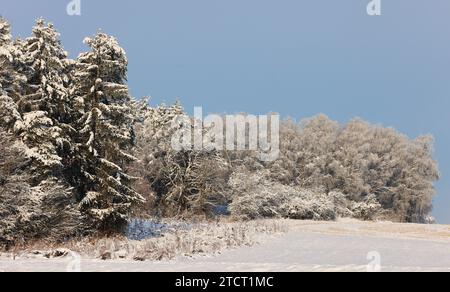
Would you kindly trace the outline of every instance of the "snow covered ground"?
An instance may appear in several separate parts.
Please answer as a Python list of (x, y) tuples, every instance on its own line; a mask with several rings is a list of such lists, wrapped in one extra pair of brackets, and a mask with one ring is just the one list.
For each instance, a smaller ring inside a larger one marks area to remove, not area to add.
[(433, 271), (443, 271), (450, 272), (450, 226), (440, 225), (425, 225), (361, 222), (353, 220), (341, 220), (336, 222), (285, 221), (289, 226), (289, 232), (280, 236), (269, 237), (262, 244), (251, 247), (243, 247), (232, 250), (228, 250), (217, 256), (200, 256), (193, 258), (180, 258), (175, 260), (158, 262), (106, 261), (87, 259), (79, 259), (70, 256), (64, 259), (52, 260), (37, 259), (23, 260), (0, 259), (0, 271), (64, 271), (68, 269), (86, 271), (191, 271), (242, 272), (261, 271), (265, 272), (278, 271)]

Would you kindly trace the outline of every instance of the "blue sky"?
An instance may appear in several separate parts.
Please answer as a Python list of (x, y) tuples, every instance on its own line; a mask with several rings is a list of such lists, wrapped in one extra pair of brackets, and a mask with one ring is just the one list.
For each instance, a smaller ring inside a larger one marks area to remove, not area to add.
[(437, 183), (438, 195), (435, 200), (434, 214), (440, 223), (450, 223), (450, 129), (450, 83), (450, 0), (382, 0), (382, 17), (369, 17), (366, 12), (367, 0), (138, 0), (128, 1), (98, 0), (92, 1), (82, 0), (82, 16), (67, 16), (65, 7), (71, 0), (1, 0), (0, 13), (12, 23), (15, 36), (28, 37), (35, 19), (41, 16), (54, 23), (62, 35), (63, 44), (73, 58), (86, 49), (82, 42), (83, 38), (96, 33), (99, 28), (117, 37), (127, 52), (129, 59), (129, 83), (133, 96), (153, 96), (153, 104), (164, 101), (171, 102), (180, 98), (187, 109), (202, 105), (206, 112), (248, 112), (255, 113), (278, 112), (285, 116), (301, 118), (323, 112), (333, 119), (344, 122), (357, 115), (371, 122), (394, 127), (412, 137), (430, 132), (436, 139), (435, 157), (439, 161), (442, 174), (441, 182)]

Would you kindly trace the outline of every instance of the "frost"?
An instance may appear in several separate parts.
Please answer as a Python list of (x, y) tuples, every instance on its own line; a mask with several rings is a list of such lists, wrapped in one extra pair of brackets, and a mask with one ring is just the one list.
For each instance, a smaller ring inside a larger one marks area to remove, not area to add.
[(82, 200), (81, 199), (80, 205), (83, 206), (89, 206), (97, 202), (101, 195), (102, 194), (100, 194), (96, 192), (88, 192)]
[(13, 57), (10, 51), (11, 50), (7, 50), (9, 49), (5, 47), (0, 47), (0, 57), (4, 57), (8, 59), (11, 62), (13, 62)]

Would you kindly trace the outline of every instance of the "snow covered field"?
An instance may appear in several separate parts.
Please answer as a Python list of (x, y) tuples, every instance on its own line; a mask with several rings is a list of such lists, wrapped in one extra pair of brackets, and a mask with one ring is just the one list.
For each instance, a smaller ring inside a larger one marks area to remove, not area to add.
[(180, 258), (170, 261), (152, 262), (138, 262), (125, 260), (109, 261), (82, 259), (78, 262), (76, 258), (68, 257), (56, 260), (32, 259), (13, 260), (4, 258), (0, 260), (0, 271), (66, 271), (69, 263), (72, 269), (78, 268), (82, 271), (199, 271), (247, 272), (260, 271), (266, 272), (279, 271), (369, 271), (442, 271), (450, 272), (450, 226), (440, 225), (425, 225), (361, 222), (353, 220), (341, 220), (337, 222), (284, 221), (289, 225), (289, 230), (285, 235), (269, 236), (259, 245), (228, 250), (217, 256), (199, 256), (192, 258)]

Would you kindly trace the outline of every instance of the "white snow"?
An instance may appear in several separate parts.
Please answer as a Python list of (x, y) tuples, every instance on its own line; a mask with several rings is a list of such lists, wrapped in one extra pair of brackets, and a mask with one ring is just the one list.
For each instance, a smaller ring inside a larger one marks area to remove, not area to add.
[[(366, 271), (370, 263), (367, 259), (368, 254), (375, 252), (380, 255), (381, 271), (441, 271), (450, 272), (450, 226), (440, 225), (428, 225), (398, 224), (382, 222), (378, 223), (361, 222), (353, 220), (342, 220), (334, 222), (287, 221), (290, 226), (290, 231), (284, 235), (269, 238), (262, 244), (257, 246), (240, 248), (226, 251), (220, 255), (212, 257), (179, 258), (173, 261), (151, 262), (113, 261), (104, 261), (89, 259), (82, 259), (80, 265), (81, 271), (159, 271), (242, 272), (307, 271)], [(73, 259), (68, 258), (57, 260), (0, 260), (0, 271), (66, 271), (68, 265)]]

